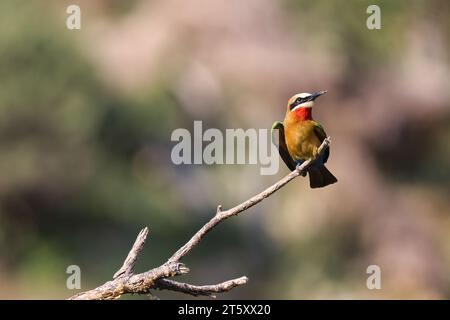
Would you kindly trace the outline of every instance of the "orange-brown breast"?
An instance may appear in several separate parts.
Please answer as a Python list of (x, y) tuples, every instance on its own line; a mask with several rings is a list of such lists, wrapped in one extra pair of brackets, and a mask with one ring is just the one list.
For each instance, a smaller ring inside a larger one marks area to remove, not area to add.
[(294, 160), (306, 160), (315, 157), (317, 153), (317, 150), (321, 143), (314, 131), (315, 121), (311, 120), (301, 120), (292, 112), (287, 112), (284, 122), (285, 140), (289, 153)]

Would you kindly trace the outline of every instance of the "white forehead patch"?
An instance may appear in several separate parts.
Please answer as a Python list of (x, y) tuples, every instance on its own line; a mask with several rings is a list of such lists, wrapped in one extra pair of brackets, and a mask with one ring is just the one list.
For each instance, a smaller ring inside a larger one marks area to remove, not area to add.
[(311, 94), (309, 93), (300, 93), (296, 95), (298, 96), (296, 97), (305, 98), (311, 96)]

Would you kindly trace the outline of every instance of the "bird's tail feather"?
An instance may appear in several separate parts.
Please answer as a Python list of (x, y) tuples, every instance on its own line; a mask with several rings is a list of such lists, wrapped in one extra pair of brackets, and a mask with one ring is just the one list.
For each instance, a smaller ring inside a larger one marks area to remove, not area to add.
[(310, 187), (313, 188), (319, 188), (324, 187), (330, 184), (337, 182), (337, 178), (324, 166), (321, 166), (318, 168), (311, 167), (308, 171), (310, 180)]

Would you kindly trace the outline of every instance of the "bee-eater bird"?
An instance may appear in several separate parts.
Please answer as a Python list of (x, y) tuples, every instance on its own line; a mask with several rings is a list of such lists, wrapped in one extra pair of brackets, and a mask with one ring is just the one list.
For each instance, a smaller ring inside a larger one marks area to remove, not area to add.
[[(315, 93), (303, 93), (297, 94), (290, 98), (288, 102), (285, 118), (283, 122), (275, 122), (272, 127), (272, 134), (276, 128), (279, 132), (278, 149), (281, 157), (287, 166), (291, 171), (306, 160), (316, 158), (318, 154), (318, 149), (323, 141), (327, 136), (322, 126), (312, 118), (312, 109), (315, 103), (315, 99), (328, 91), (320, 91)], [(337, 182), (336, 177), (323, 165), (327, 162), (330, 151), (328, 147), (311, 165), (307, 170), (309, 174), (311, 188), (320, 188)]]

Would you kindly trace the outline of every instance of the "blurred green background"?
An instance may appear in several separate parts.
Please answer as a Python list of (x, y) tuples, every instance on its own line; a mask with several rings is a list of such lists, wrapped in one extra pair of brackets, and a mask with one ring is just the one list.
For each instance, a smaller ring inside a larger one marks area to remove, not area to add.
[[(260, 176), (258, 165), (173, 165), (170, 158), (172, 130), (180, 127), (192, 130), (193, 120), (203, 120), (203, 128), (270, 128), (273, 121), (283, 119), (287, 99), (295, 93), (326, 89), (330, 92), (319, 101), (313, 113), (334, 139), (328, 167), (340, 179), (338, 184), (319, 190), (310, 190), (306, 180), (300, 178), (245, 214), (222, 223), (184, 260), (192, 271), (179, 279), (196, 284), (207, 284), (247, 275), (251, 282), (219, 297), (228, 298), (316, 299), (355, 298), (450, 298), (450, 1), (351, 1), (239, 0), (223, 1), (100, 1), (5, 1), (0, 2), (0, 299), (65, 299), (78, 291), (66, 289), (67, 265), (80, 265), (82, 290), (90, 289), (110, 279), (122, 263), (140, 229), (148, 225), (150, 235), (136, 269), (141, 272), (162, 263), (214, 214), (217, 203), (229, 208), (270, 185), (288, 172), (284, 165), (275, 176)], [(66, 29), (66, 7), (72, 3), (81, 6), (81, 30)], [(366, 268), (373, 264), (381, 266), (382, 290), (368, 290)], [(368, 30), (366, 8), (371, 4), (380, 5), (382, 30)], [(154, 291), (160, 298), (189, 298), (176, 293)]]

